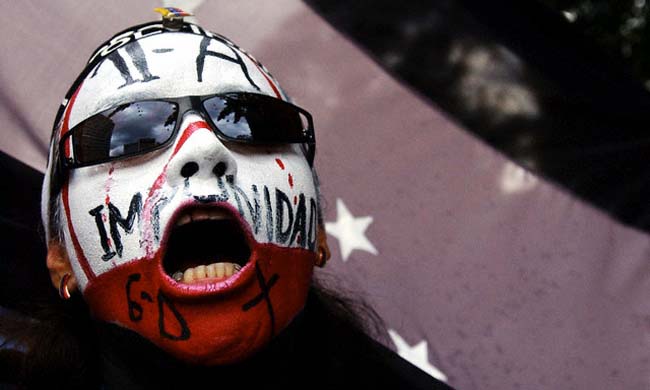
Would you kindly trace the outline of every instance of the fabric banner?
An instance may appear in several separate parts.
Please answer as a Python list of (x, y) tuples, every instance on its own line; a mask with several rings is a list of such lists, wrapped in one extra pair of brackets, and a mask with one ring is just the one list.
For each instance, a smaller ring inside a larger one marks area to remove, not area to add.
[[(318, 147), (316, 162), (325, 204), (325, 220), (333, 256), (326, 269), (316, 272), (337, 280), (372, 303), (386, 323), (389, 346), (430, 374), (459, 389), (648, 389), (650, 382), (650, 241), (646, 234), (624, 226), (552, 184), (524, 170), (475, 137), (435, 105), (392, 78), (355, 45), (300, 1), (194, 1), (172, 4), (194, 12), (201, 26), (226, 36), (250, 52), (269, 69), (295, 101), (314, 115)], [(0, 119), (4, 125), (0, 149), (38, 169), (44, 169), (51, 124), (63, 96), (95, 47), (122, 28), (159, 18), (152, 9), (165, 4), (156, 1), (120, 2), (4, 2), (6, 21), (0, 25), (4, 46), (0, 84)]]

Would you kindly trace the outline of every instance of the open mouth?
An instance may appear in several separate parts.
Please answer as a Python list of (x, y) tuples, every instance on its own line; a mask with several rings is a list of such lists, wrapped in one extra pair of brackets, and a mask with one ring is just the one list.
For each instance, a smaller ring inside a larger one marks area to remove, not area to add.
[(172, 278), (178, 283), (191, 284), (224, 280), (238, 273), (247, 263), (251, 256), (251, 250), (245, 233), (240, 223), (233, 215), (231, 211), (223, 208), (201, 207), (182, 210), (176, 218), (168, 239), (166, 251), (163, 261), (163, 268), (166, 274)]

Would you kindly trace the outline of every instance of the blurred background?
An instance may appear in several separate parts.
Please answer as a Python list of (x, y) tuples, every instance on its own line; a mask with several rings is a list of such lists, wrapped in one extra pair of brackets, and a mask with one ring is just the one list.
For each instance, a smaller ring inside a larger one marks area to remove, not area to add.
[(646, 0), (624, 1), (402, 1), (278, 0), (273, 2), (212, 0), (82, 2), (63, 0), (47, 2), (3, 0), (0, 108), (2, 166), (9, 179), (2, 190), (2, 275), (6, 275), (0, 305), (12, 309), (12, 297), (50, 294), (44, 264), (38, 229), (39, 171), (44, 170), (52, 122), (61, 99), (94, 48), (125, 27), (159, 18), (152, 8), (173, 5), (194, 12), (198, 24), (231, 38), (264, 64), (299, 105), (308, 109), (315, 118), (318, 145), (317, 162), (325, 203), (325, 221), (334, 258), (318, 277), (337, 280), (343, 290), (372, 302), (386, 323), (386, 344), (430, 374), (460, 389), (648, 389), (650, 385), (650, 300), (648, 152), (650, 148), (650, 58)]

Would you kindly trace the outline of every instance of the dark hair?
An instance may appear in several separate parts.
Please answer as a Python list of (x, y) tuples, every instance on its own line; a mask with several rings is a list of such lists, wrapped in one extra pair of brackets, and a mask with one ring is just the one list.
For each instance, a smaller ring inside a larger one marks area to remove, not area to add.
[[(4, 367), (4, 371), (0, 370), (0, 383), (11, 383), (22, 389), (60, 388), (71, 389), (86, 389), (99, 388), (105, 379), (102, 372), (102, 345), (109, 334), (112, 349), (132, 351), (140, 345), (143, 354), (156, 355), (156, 359), (166, 359), (163, 352), (135, 333), (112, 325), (98, 323), (92, 319), (85, 304), (79, 294), (75, 294), (69, 301), (58, 300), (46, 303), (30, 303), (31, 317), (15, 311), (0, 315), (0, 335), (4, 340), (0, 349), (0, 367)], [(315, 280), (310, 290), (304, 312), (287, 329), (275, 338), (284, 339), (261, 354), (275, 361), (298, 359), (305, 354), (319, 354), (318, 359), (329, 361), (333, 365), (343, 364), (351, 348), (362, 351), (369, 335), (381, 341), (386, 341), (385, 327), (375, 311), (362, 300), (336, 291), (342, 287), (330, 278), (326, 282)], [(171, 366), (183, 367), (183, 363), (172, 361)], [(294, 338), (301, 341), (286, 341)], [(291, 349), (286, 348), (288, 343), (292, 345)], [(300, 348), (300, 353), (296, 354), (296, 348)], [(315, 350), (306, 353), (311, 347)]]

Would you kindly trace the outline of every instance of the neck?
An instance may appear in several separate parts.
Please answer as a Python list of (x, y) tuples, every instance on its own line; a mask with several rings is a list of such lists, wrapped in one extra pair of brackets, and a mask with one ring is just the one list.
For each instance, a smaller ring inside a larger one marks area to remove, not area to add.
[(301, 363), (301, 357), (306, 351), (303, 345), (305, 321), (301, 312), (287, 328), (271, 341), (268, 346), (254, 356), (244, 362), (222, 366), (210, 367), (191, 365), (172, 357), (139, 335), (118, 326), (104, 323), (97, 324), (98, 336), (101, 341), (102, 363), (106, 388), (111, 389), (127, 388), (134, 389), (159, 388), (183, 388), (204, 387), (207, 382), (224, 386), (233, 385), (251, 387), (255, 385), (268, 385), (269, 378), (273, 378), (274, 388), (278, 380), (289, 379)]

